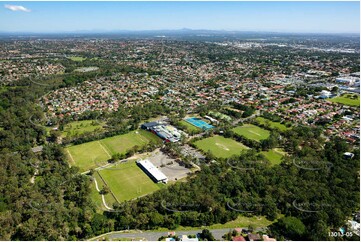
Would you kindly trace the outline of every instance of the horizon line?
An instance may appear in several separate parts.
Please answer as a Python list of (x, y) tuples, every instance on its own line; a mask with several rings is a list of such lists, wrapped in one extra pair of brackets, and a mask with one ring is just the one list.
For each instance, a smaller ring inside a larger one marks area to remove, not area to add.
[(188, 31), (192, 31), (196, 32), (199, 31), (209, 31), (230, 33), (234, 32), (235, 33), (262, 33), (285, 34), (313, 34), (342, 35), (349, 34), (356, 35), (360, 35), (360, 32), (331, 32), (299, 31), (295, 32), (291, 31), (283, 31), (261, 30), (235, 30), (213, 29), (199, 29), (183, 28), (178, 29), (163, 29), (141, 30), (129, 30), (125, 29), (117, 30), (75, 30), (53, 31), (1, 31), (0, 29), (0, 34), (105, 34), (127, 32), (135, 33), (136, 32), (159, 32), (163, 31), (165, 32)]

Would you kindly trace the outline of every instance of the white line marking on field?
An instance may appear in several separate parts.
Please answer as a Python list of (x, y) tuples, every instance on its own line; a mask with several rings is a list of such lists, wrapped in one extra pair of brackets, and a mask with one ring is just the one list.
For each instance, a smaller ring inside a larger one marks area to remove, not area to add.
[(141, 134), (140, 133), (136, 133), (141, 140), (146, 143), (149, 141), (148, 139)]
[(249, 130), (249, 132), (255, 134), (259, 136), (261, 136), (261, 135), (251, 130)]
[(217, 143), (215, 143), (217, 146), (227, 151), (229, 151), (229, 149), (225, 146), (221, 144)]
[(75, 164), (75, 162), (69, 150), (67, 148), (67, 151), (72, 162)]
[(99, 140), (98, 142), (99, 144), (102, 148), (107, 154), (109, 157), (110, 159), (112, 156), (110, 154), (102, 144)]

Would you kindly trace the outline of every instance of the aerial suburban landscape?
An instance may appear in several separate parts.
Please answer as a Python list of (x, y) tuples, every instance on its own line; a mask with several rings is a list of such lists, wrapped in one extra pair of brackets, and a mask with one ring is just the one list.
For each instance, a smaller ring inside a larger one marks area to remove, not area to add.
[[(18, 5), (4, 3), (0, 13), (0, 74), (0, 240), (189, 241), (261, 241), (292, 240), (297, 241), (360, 240), (360, 33), (345, 28), (316, 32), (311, 21), (309, 30), (277, 31), (273, 29), (237, 30), (224, 30), (220, 27), (192, 27), (191, 23), (180, 28), (164, 25), (128, 30), (80, 30), (86, 28), (70, 20), (76, 9), (89, 8), (87, 13), (78, 12), (83, 17), (104, 11), (106, 19), (118, 8), (145, 13), (138, 23), (147, 26), (145, 5), (156, 6), (165, 11), (171, 7), (192, 17), (198, 7), (205, 7), (201, 11), (218, 11), (226, 13), (242, 6), (252, 9), (256, 3), (241, 2), (231, 3), (155, 3), (89, 2), (67, 3), (38, 2)], [(337, 8), (341, 12), (349, 7), (355, 10), (356, 26), (359, 30), (359, 2), (331, 3), (285, 3), (279, 5), (298, 4), (322, 9)], [(70, 18), (64, 22), (70, 29), (62, 29), (52, 21), (50, 8), (62, 11)], [(31, 14), (49, 17), (49, 23), (30, 18)], [(28, 22), (40, 28), (21, 29)], [(275, 3), (269, 2), (263, 6), (270, 11)], [(94, 19), (89, 28), (98, 28)], [(194, 10), (182, 12), (187, 6)], [(41, 11), (49, 9), (50, 15)]]

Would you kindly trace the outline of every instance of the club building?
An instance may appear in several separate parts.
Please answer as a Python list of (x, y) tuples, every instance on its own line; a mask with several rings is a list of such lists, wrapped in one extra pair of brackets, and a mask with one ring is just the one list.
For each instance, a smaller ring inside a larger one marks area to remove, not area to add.
[(152, 132), (158, 136), (166, 142), (178, 142), (181, 138), (181, 134), (179, 130), (177, 130), (174, 126), (162, 124), (158, 122), (148, 122), (150, 123), (145, 123), (141, 125), (141, 128), (149, 131)]
[(151, 178), (154, 182), (159, 183), (161, 182), (166, 183), (168, 182), (168, 178), (156, 167), (148, 160), (138, 160), (137, 163), (138, 166)]

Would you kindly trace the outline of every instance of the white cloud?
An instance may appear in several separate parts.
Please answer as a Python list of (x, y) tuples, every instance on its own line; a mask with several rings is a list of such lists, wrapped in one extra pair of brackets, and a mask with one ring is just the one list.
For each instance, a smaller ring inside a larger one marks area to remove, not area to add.
[(31, 12), (31, 10), (19, 5), (13, 5), (5, 4), (4, 7), (12, 11), (20, 11), (27, 12)]

